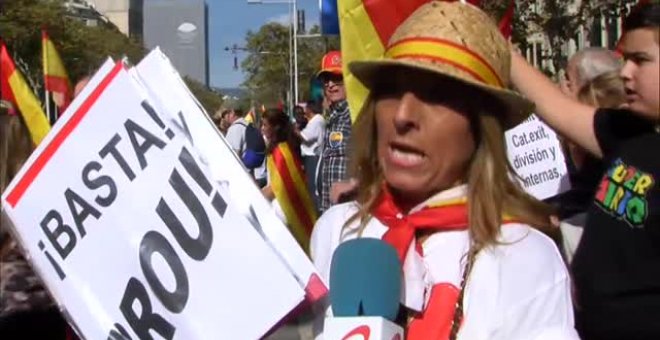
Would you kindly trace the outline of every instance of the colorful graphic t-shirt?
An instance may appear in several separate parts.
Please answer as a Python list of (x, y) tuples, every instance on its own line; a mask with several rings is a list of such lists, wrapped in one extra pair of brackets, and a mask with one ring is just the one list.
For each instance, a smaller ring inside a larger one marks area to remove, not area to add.
[(632, 228), (644, 228), (646, 222), (649, 216), (649, 204), (647, 196), (656, 184), (653, 174), (646, 172), (631, 165), (626, 164), (621, 158), (617, 158), (613, 163), (602, 180), (595, 195), (595, 204), (612, 216), (619, 220), (624, 221)]
[(653, 123), (627, 111), (601, 109), (596, 114), (594, 124), (597, 138), (603, 152), (606, 170), (597, 188), (592, 205), (589, 209), (584, 233), (572, 265), (577, 295), (577, 325), (584, 339), (628, 339), (647, 338), (660, 339), (660, 256), (660, 135), (654, 130)]

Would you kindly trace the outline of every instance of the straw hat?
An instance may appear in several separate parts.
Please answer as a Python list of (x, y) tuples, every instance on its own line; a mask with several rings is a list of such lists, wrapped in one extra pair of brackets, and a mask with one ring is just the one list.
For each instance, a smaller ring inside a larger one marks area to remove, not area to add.
[(383, 74), (388, 74), (384, 68), (399, 66), (428, 71), (443, 77), (455, 80), (467, 85), (487, 92), (505, 104), (507, 109), (507, 127), (512, 127), (523, 121), (533, 111), (533, 104), (515, 92), (508, 90), (510, 71), (510, 46), (489, 16), (474, 6), (457, 2), (431, 1), (418, 9), (404, 22), (395, 31), (388, 44), (383, 58), (372, 61), (357, 61), (350, 63), (349, 69), (366, 87), (371, 89)]

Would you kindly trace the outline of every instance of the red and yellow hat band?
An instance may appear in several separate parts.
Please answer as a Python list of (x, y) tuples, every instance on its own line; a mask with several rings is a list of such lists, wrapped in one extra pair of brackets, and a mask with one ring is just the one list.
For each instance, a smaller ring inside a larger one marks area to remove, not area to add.
[(502, 81), (490, 64), (477, 54), (463, 46), (447, 40), (432, 38), (410, 38), (401, 40), (389, 47), (385, 54), (386, 58), (397, 59), (428, 59), (448, 64), (461, 70), (469, 74), (475, 79), (488, 85), (500, 88), (504, 88)]

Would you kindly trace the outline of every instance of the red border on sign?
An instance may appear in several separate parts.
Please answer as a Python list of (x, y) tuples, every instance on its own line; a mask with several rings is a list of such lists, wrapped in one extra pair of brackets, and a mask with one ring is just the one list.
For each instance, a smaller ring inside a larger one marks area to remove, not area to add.
[(92, 92), (64, 126), (45, 148), (7, 197), (7, 201), (12, 208), (14, 208), (38, 175), (68, 137), (78, 125), (108, 86), (123, 68), (123, 63), (117, 62), (110, 72)]

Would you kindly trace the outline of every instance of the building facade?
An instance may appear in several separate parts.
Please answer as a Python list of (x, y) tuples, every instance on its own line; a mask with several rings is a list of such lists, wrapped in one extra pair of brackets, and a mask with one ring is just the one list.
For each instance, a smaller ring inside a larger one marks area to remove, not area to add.
[(100, 13), (110, 21), (124, 34), (139, 41), (142, 41), (143, 29), (143, 0), (85, 0), (90, 4)]
[[(623, 16), (634, 7), (636, 1), (630, 1), (622, 0), (621, 3), (626, 9), (617, 15), (602, 13), (597, 13), (592, 17), (588, 17), (585, 25), (580, 26), (575, 33), (575, 35), (566, 41), (559, 52), (567, 59), (577, 51), (586, 47), (602, 47), (614, 50), (623, 32), (622, 28)], [(537, 28), (530, 26), (530, 32), (527, 37), (527, 49), (523, 51), (526, 57), (531, 64), (550, 73), (555, 74), (560, 71), (555, 68), (549, 57), (553, 52), (548, 40), (548, 36), (542, 32)], [(569, 9), (569, 14), (576, 11), (582, 0), (570, 0)], [(539, 14), (542, 12), (543, 0), (538, 0), (532, 6), (532, 10)]]
[(144, 2), (143, 13), (144, 13), (143, 30), (144, 45), (148, 49), (160, 47), (180, 73), (209, 86), (208, 31), (208, 10), (205, 0), (149, 0)]
[(92, 4), (84, 0), (68, 0), (63, 3), (63, 5), (66, 9), (69, 16), (74, 19), (78, 20), (82, 22), (88, 26), (98, 26), (104, 24), (109, 24), (111, 23), (108, 19), (98, 12)]

